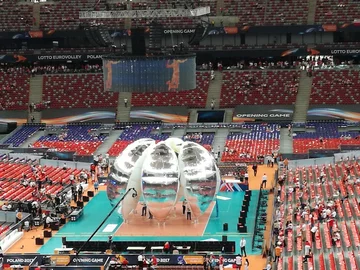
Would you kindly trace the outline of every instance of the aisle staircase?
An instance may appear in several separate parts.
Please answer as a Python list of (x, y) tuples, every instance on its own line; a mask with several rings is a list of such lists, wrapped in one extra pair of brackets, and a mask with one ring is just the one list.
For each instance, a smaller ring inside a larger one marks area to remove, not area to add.
[(307, 0), (309, 1), (308, 6), (308, 13), (307, 24), (310, 25), (316, 24), (315, 23), (315, 16), (316, 10), (317, 0)]
[[(216, 152), (220, 151), (220, 153), (223, 153), (227, 137), (229, 133), (229, 128), (220, 128), (218, 129), (217, 129), (214, 140), (212, 146), (215, 152), (216, 150)], [(219, 157), (219, 161), (221, 158), (222, 157)]]
[(289, 154), (293, 153), (293, 138), (292, 133), (290, 137), (289, 135), (288, 128), (281, 128), (280, 133), (280, 153), (285, 154)]
[[(41, 102), (42, 102), (43, 86), (43, 75), (37, 75), (30, 78), (30, 87), (29, 100), (29, 104), (32, 103), (37, 104)], [(36, 112), (30, 113), (29, 111), (28, 116), (28, 122), (31, 122), (31, 116), (34, 116), (35, 120), (35, 123), (40, 123), (41, 121), (42, 113), (40, 112)]]
[(295, 104), (293, 120), (293, 122), (305, 122), (307, 118), (307, 112), (309, 107), (312, 84), (313, 80), (312, 77), (307, 76), (306, 71), (301, 71), (299, 86)]
[[(117, 107), (116, 120), (122, 122), (129, 122), (130, 118), (131, 104), (132, 93), (130, 92), (120, 92), (119, 94), (118, 103)], [(124, 99), (126, 99), (128, 100), (127, 105), (127, 107), (125, 106)]]
[(206, 106), (207, 109), (211, 109), (211, 103), (214, 98), (215, 101), (215, 108), (219, 108), (219, 105), (221, 93), (221, 89), (223, 77), (223, 73), (218, 71), (215, 71), (215, 79), (211, 81), (210, 80), (210, 85), (208, 91)]
[(224, 121), (225, 123), (229, 123), (233, 122), (234, 110), (235, 109), (225, 109), (225, 117)]
[(40, 30), (40, 4), (33, 4), (33, 11), (34, 25), (32, 26), (32, 30)]
[(225, 5), (224, 0), (217, 0), (216, 7), (217, 11), (216, 9), (216, 16), (221, 16), (222, 14), (221, 10), (223, 9)]
[(112, 130), (111, 129), (110, 134), (105, 140), (97, 149), (94, 153), (94, 155), (102, 154), (103, 155), (107, 153), (111, 147), (120, 136), (123, 131), (124, 130)]
[(29, 148), (29, 145), (31, 145), (37, 141), (43, 136), (45, 135), (45, 131), (43, 130), (39, 130), (36, 132), (26, 140), (18, 147), (23, 148)]
[(182, 138), (186, 133), (186, 128), (185, 130), (183, 129), (173, 129), (171, 136), (172, 137), (176, 137), (182, 139)]
[[(132, 19), (130, 18), (125, 18), (124, 21), (124, 25), (125, 29), (131, 29), (132, 25)], [(127, 10), (132, 10), (132, 5), (131, 1), (128, 1), (127, 6)]]

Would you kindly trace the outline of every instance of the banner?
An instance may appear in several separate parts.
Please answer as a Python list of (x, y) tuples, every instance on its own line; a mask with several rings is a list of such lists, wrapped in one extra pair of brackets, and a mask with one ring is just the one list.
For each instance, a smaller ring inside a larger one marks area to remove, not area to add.
[(163, 29), (163, 34), (167, 35), (172, 34), (194, 34), (196, 29), (194, 28), (190, 28), (192, 29)]
[(142, 57), (140, 56), (107, 56), (103, 58), (104, 84), (105, 91), (120, 92), (163, 92), (174, 91), (191, 90), (196, 88), (196, 69), (195, 54), (185, 54), (187, 55)]
[(130, 120), (137, 122), (152, 121), (156, 121), (164, 123), (187, 123), (188, 119), (188, 111), (186, 107), (180, 106), (165, 106), (163, 107), (132, 107), (130, 113)]
[[(325, 24), (303, 25), (288, 25), (266, 26), (259, 25), (255, 26), (246, 25), (239, 27), (222, 27), (210, 26), (209, 29), (228, 34), (241, 33), (266, 34), (270, 33), (275, 34), (285, 34), (287, 33), (304, 35), (319, 32), (357, 32), (359, 25), (358, 21), (353, 23), (345, 24)], [(76, 30), (59, 30), (53, 29), (46, 31), (26, 31), (4, 32), (0, 32), (0, 39), (12, 39), (16, 40), (50, 38), (58, 39), (56, 38), (82, 37), (86, 37), (85, 31), (80, 28)], [(164, 35), (175, 34), (193, 34), (196, 29), (192, 27), (190, 28), (164, 28), (163, 31)], [(112, 38), (131, 36), (131, 30), (127, 29), (113, 29), (108, 31)], [(148, 28), (144, 28), (145, 33), (149, 33)]]
[[(195, 52), (201, 56), (208, 55), (207, 57), (212, 57), (214, 51), (217, 51), (217, 57), (221, 58), (224, 57), (248, 57), (250, 52), (253, 57), (280, 57), (293, 56), (298, 57), (302, 56), (331, 55), (360, 55), (360, 48), (355, 48), (332, 45), (331, 47), (323, 46), (320, 45), (313, 48), (307, 48), (306, 46), (296, 47), (290, 46), (286, 49), (280, 48), (258, 49), (249, 47), (248, 49), (241, 46), (224, 46), (219, 50), (216, 46), (198, 47), (190, 48), (188, 51)], [(6, 54), (0, 55), (0, 63), (9, 63), (44, 62), (68, 61), (77, 62), (97, 60), (101, 60), (104, 55), (108, 55), (108, 53), (88, 54), (43, 54), (39, 55), (31, 54)], [(215, 31), (211, 31), (208, 35), (221, 35), (226, 33)], [(125, 67), (123, 68), (128, 68), (129, 66)], [(184, 69), (187, 70), (188, 67)], [(141, 67), (135, 66), (139, 68)]]
[(70, 270), (103, 270), (103, 267), (95, 266), (68, 266), (64, 267), (58, 266), (60, 267), (48, 266), (41, 266), (41, 268), (37, 267), (30, 267), (30, 270), (47, 270), (45, 269), (54, 270), (65, 270), (63, 269)]
[(38, 259), (41, 259), (42, 261), (42, 256), (34, 254), (27, 255), (25, 254), (5, 254), (3, 258), (3, 265), (15, 265), (28, 266), (33, 263), (39, 263)]
[(290, 105), (291, 106), (285, 105), (252, 105), (242, 105), (236, 107), (234, 111), (233, 122), (239, 122), (252, 121), (261, 120), (265, 121), (270, 120), (275, 120), (277, 121), (282, 120), (291, 121), (293, 117), (294, 106)]
[[(116, 259), (116, 261), (120, 264), (126, 259), (129, 263), (129, 265), (138, 265), (137, 256), (139, 255), (98, 255), (94, 254), (78, 255), (45, 255), (33, 254), (29, 255), (17, 254), (10, 255), (4, 254), (4, 265), (13, 265), (30, 266), (32, 270), (40, 266), (42, 270), (44, 268), (59, 269), (63, 269), (66, 265), (66, 269), (98, 269), (110, 260)], [(203, 255), (183, 255), (181, 254), (177, 255), (155, 254), (159, 265), (202, 265), (204, 260)], [(223, 255), (224, 261), (224, 266), (234, 265), (236, 255)], [(152, 255), (145, 255), (146, 259), (150, 260)], [(55, 266), (42, 266), (44, 264), (48, 265), (50, 263)], [(218, 262), (218, 256), (214, 259)]]
[[(78, 256), (74, 255), (64, 256), (56, 256), (59, 257), (64, 257), (66, 258), (62, 261), (65, 263), (66, 262), (68, 263), (64, 265), (70, 265), (77, 266), (75, 265), (84, 266), (100, 266), (104, 265), (107, 261), (109, 257), (109, 255), (92, 255), (88, 254), (90, 255), (82, 255)], [(58, 264), (56, 265), (61, 265), (59, 264)]]
[(100, 123), (98, 122), (105, 123), (114, 123), (116, 119), (116, 108), (93, 109), (89, 108), (85, 108), (81, 109), (48, 109), (43, 111), (42, 122), (48, 124), (65, 124), (79, 122), (84, 122), (89, 123), (93, 122)]
[[(260, 106), (256, 105), (252, 106), (243, 105), (245, 106), (237, 106), (234, 111), (233, 122), (239, 122), (261, 120), (265, 121), (268, 120), (292, 120), (293, 116), (294, 106), (281, 105), (267, 106)], [(310, 105), (308, 111), (307, 120), (329, 120), (342, 119), (347, 121), (360, 122), (360, 106), (356, 105)]]
[(310, 105), (309, 107), (307, 120), (327, 120), (342, 119), (347, 121), (358, 122), (360, 121), (360, 106), (358, 105)]

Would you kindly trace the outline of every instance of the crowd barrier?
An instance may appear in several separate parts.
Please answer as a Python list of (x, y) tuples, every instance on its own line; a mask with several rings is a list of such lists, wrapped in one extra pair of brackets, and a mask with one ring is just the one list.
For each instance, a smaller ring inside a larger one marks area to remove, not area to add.
[(65, 161), (61, 160), (57, 160), (41, 159), (40, 161), (40, 165), (44, 166), (63, 167), (65, 162), (68, 169), (69, 168), (82, 170), (81, 169), (89, 170), (90, 169), (90, 165), (89, 163), (81, 162)]
[(333, 157), (329, 157), (310, 159), (292, 160), (289, 161), (288, 168), (290, 169), (294, 169), (298, 167), (302, 167), (315, 166), (317, 165), (318, 166), (330, 164), (334, 164), (335, 162), (335, 160), (334, 155)]
[(0, 246), (4, 252), (5, 251), (7, 250), (19, 240), (21, 239), (24, 233), (24, 232), (17, 230), (12, 230), (10, 233), (1, 240), (0, 241)]
[(346, 161), (347, 159), (351, 160), (356, 159), (360, 159), (360, 151), (349, 151), (351, 152), (339, 153), (338, 153), (334, 155), (335, 159), (335, 162)]

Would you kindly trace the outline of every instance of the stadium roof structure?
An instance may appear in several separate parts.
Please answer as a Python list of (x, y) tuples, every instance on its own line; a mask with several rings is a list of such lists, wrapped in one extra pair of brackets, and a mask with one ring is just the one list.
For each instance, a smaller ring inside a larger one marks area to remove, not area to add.
[(146, 18), (150, 19), (153, 18), (176, 17), (198, 17), (210, 14), (210, 6), (200, 7), (192, 9), (166, 9), (144, 10), (136, 10), (114, 11), (81, 11), (79, 15), (79, 19), (112, 19), (129, 18), (133, 19), (142, 18)]

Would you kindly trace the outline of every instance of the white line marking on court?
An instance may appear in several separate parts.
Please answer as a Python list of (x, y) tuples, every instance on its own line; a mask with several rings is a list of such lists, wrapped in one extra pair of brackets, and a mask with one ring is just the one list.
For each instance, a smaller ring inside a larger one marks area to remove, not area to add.
[(109, 224), (104, 228), (103, 232), (105, 232), (109, 233), (114, 231), (114, 229), (119, 225), (117, 224)]
[(219, 196), (215, 197), (220, 200), (231, 200), (231, 198), (227, 197)]

